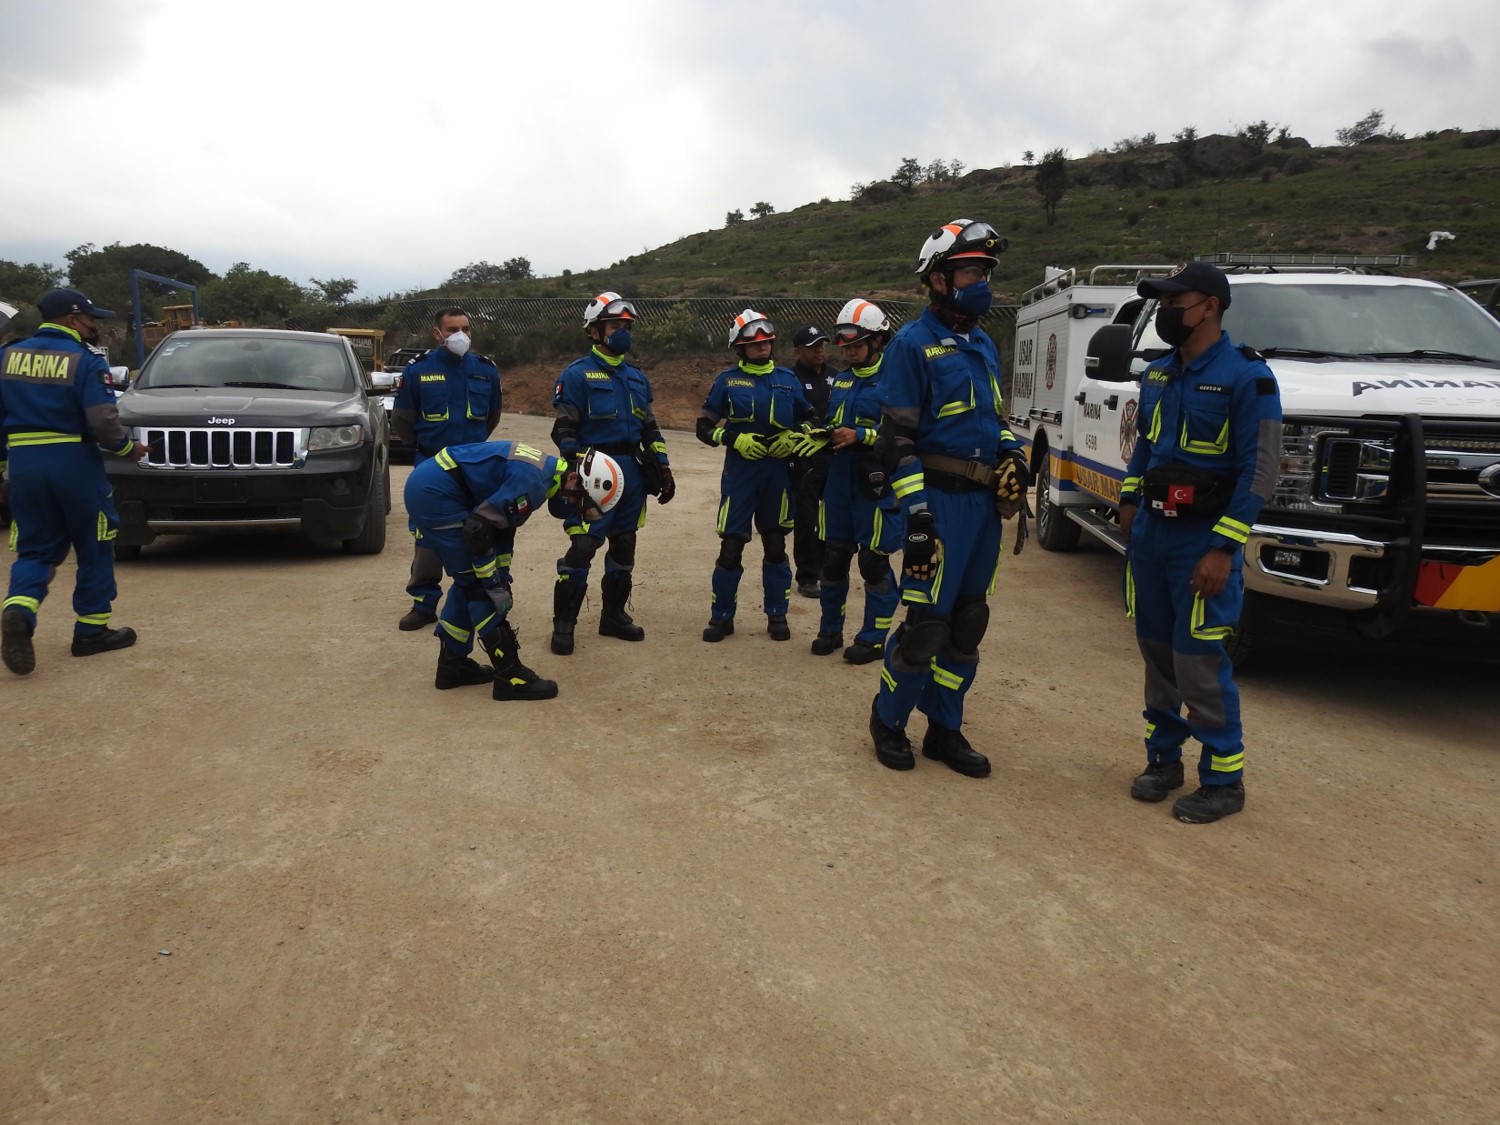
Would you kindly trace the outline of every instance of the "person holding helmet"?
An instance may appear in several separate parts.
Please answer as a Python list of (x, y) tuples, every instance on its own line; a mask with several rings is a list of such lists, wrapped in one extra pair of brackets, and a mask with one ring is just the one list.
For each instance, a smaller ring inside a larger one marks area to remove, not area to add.
[(1219, 324), (1232, 295), (1224, 272), (1206, 262), (1189, 262), (1165, 276), (1140, 281), (1137, 293), (1157, 300), (1156, 331), (1174, 351), (1152, 363), (1142, 376), (1136, 443), (1121, 486), (1120, 529), (1127, 546), (1127, 611), (1135, 620), (1138, 644), (1145, 663), (1146, 768), (1131, 784), (1131, 797), (1157, 803), (1184, 784), (1183, 745), (1190, 736), (1201, 743), (1197, 790), (1174, 801), (1173, 816), (1186, 823), (1210, 823), (1244, 809), (1244, 751), (1238, 692), (1224, 642), (1237, 626), (1243, 602), (1242, 550), (1262, 506), (1272, 498), (1282, 449), (1281, 403), (1274, 375), (1254, 349), (1234, 346)]
[(916, 764), (905, 727), (912, 710), (921, 710), (929, 719), (921, 753), (967, 776), (981, 779), (991, 773), (988, 758), (974, 750), (961, 731), (965, 696), (973, 682), (988, 621), (987, 593), (992, 592), (1000, 555), (999, 469), (1006, 460), (1023, 482), (1028, 479), (1022, 446), (1005, 425), (997, 349), (978, 323), (990, 306), (989, 276), (1006, 244), (988, 223), (959, 218), (933, 231), (921, 248), (915, 272), (928, 291), (928, 308), (894, 335), (881, 366), (882, 425), (875, 448), (906, 519), (901, 595), (907, 616), (888, 641), (880, 684), (869, 721), (877, 759), (890, 769), (909, 770)]
[(842, 306), (833, 335), (850, 367), (834, 379), (829, 403), (826, 434), (808, 438), (799, 447), (799, 452), (827, 443), (833, 452), (818, 517), (824, 550), (820, 580), (821, 624), (810, 650), (816, 655), (828, 655), (844, 646), (843, 630), (852, 564), (856, 556), (865, 587), (864, 624), (842, 656), (847, 663), (864, 664), (879, 660), (898, 600), (898, 590), (889, 555), (903, 546), (904, 519), (874, 453), (881, 417), (878, 387), (884, 349), (891, 335), (890, 321), (876, 304), (856, 297)]
[(552, 437), (562, 457), (571, 462), (583, 448), (605, 452), (617, 460), (625, 475), (625, 500), (597, 522), (570, 521), (565, 525), (571, 544), (557, 563), (551, 652), (562, 656), (573, 653), (576, 621), (587, 590), (590, 565), (601, 545), (608, 541), (601, 587), (600, 635), (630, 641), (643, 641), (645, 633), (625, 609), (632, 589), (638, 530), (645, 524), (647, 495), (656, 495), (663, 505), (676, 495), (664, 437), (652, 411), (652, 389), (644, 372), (624, 360), (632, 346), (632, 326), (637, 319), (634, 306), (614, 292), (603, 292), (588, 303), (583, 313), (583, 328), (592, 345), (588, 354), (565, 368), (556, 384), (552, 401), (555, 415)]
[(78, 562), (72, 603), (76, 616), (71, 647), (72, 656), (94, 655), (129, 647), (138, 639), (133, 629), (108, 626), (116, 590), (112, 556), (119, 521), (101, 453), (138, 462), (150, 449), (134, 441), (120, 421), (113, 394), (108, 389), (108, 360), (89, 345), (97, 341), (97, 320), (114, 316), (74, 289), (52, 289), (37, 299), (42, 323), (33, 335), (0, 348), (0, 502), (16, 553), (0, 618), (0, 659), (13, 674), (28, 675), (36, 668), (33, 636), (40, 607), (55, 572), (72, 548)]
[[(413, 464), (418, 466), (445, 446), (484, 442), (498, 425), (503, 405), (498, 368), (489, 358), (471, 350), (472, 332), (470, 316), (459, 307), (441, 308), (434, 316), (432, 335), (438, 345), (404, 368), (390, 418), (397, 437), (414, 451)], [(414, 526), (410, 527), (416, 543), (407, 590), (413, 604), (397, 623), (401, 631), (415, 631), (437, 620), (442, 567), (434, 552), (422, 543)]]
[[(626, 488), (621, 464), (607, 454), (589, 451), (574, 465), (522, 442), (496, 441), (446, 447), (412, 469), (403, 496), (414, 525), (453, 581), (440, 613), (437, 632), (440, 642), (435, 687), (440, 690), (491, 682), (494, 700), (542, 700), (558, 695), (558, 686), (521, 663), (516, 634), (507, 619), (513, 603), (508, 568), (516, 529), (544, 504), (555, 518), (598, 522), (619, 504)], [(476, 637), (493, 666), (493, 672), (478, 665), (469, 655)]]
[[(818, 528), (820, 504), (827, 478), (830, 452), (823, 448), (807, 456), (796, 456), (788, 462), (792, 491), (797, 504), (793, 537), (794, 581), (799, 594), (808, 597), (819, 597), (818, 582), (822, 567), (823, 547)], [(831, 387), (837, 374), (826, 362), (828, 335), (820, 326), (809, 324), (798, 329), (793, 336), (793, 370), (818, 420), (827, 417)]]
[(734, 320), (727, 345), (739, 354), (739, 363), (716, 376), (697, 421), (696, 434), (703, 443), (726, 448), (716, 529), (722, 544), (713, 572), (711, 620), (702, 633), (705, 642), (718, 642), (734, 632), (738, 587), (743, 574), (742, 555), (753, 528), (762, 538), (764, 606), (771, 640), (790, 640), (787, 616), (793, 574), (786, 550), (786, 535), (794, 527), (795, 507), (785, 460), (810, 428), (816, 415), (794, 373), (772, 361), (776, 327), (765, 315), (748, 307)]

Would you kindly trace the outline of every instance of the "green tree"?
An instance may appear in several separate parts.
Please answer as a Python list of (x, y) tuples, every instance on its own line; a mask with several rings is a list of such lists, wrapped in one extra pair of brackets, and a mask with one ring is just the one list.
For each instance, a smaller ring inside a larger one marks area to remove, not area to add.
[(16, 301), (32, 302), (44, 292), (59, 285), (63, 276), (63, 271), (57, 267), (47, 264), (21, 263), (0, 259), (0, 296)]
[[(215, 274), (200, 262), (181, 252), (152, 244), (123, 244), (116, 242), (102, 249), (90, 244), (80, 246), (66, 254), (69, 282), (100, 305), (120, 311), (131, 307), (130, 271), (136, 269), (201, 287), (214, 278)], [(177, 292), (172, 286), (146, 281), (140, 285), (143, 302), (154, 315), (162, 302), (158, 299)]]
[(759, 201), (749, 209), (751, 214), (754, 218), (762, 218), (775, 213), (775, 208), (771, 203), (764, 201)]
[(1173, 147), (1176, 154), (1183, 164), (1190, 170), (1195, 167), (1198, 135), (1196, 127), (1189, 125), (1180, 130), (1174, 137)]
[(1023, 152), (1022, 156), (1023, 164), (1028, 167), (1032, 166), (1035, 160), (1034, 151), (1029, 149)]
[(310, 283), (320, 291), (323, 299), (336, 307), (342, 307), (347, 303), (349, 298), (358, 288), (358, 282), (351, 278), (332, 278), (325, 280), (311, 278)]
[(1263, 119), (1245, 126), (1237, 130), (1236, 136), (1255, 145), (1257, 152), (1263, 150), (1269, 141), (1276, 126)]
[(744, 221), (744, 213), (740, 210), (736, 209), (725, 213), (725, 225), (730, 226)]
[(1035, 187), (1042, 199), (1047, 226), (1055, 225), (1057, 205), (1062, 199), (1070, 182), (1067, 164), (1067, 154), (1064, 148), (1056, 148), (1044, 154), (1035, 174)]
[(504, 267), (491, 264), (486, 261), (481, 261), (470, 264), (455, 271), (444, 284), (444, 288), (498, 283), (507, 279)]
[(915, 157), (904, 157), (896, 171), (890, 177), (893, 182), (907, 191), (911, 191), (922, 182), (924, 175), (924, 170), (920, 162)]
[(522, 255), (505, 260), (501, 268), (505, 279), (509, 281), (520, 281), (530, 279), (534, 276), (530, 260)]
[(1336, 130), (1336, 138), (1341, 145), (1350, 146), (1356, 145), (1370, 139), (1380, 133), (1384, 120), (1383, 110), (1377, 108), (1372, 110), (1353, 125)]
[(308, 294), (291, 279), (259, 269), (253, 269), (247, 262), (237, 262), (220, 278), (206, 283), (200, 292), (200, 314), (207, 320), (238, 320), (253, 324), (281, 325), (294, 309), (306, 301)]

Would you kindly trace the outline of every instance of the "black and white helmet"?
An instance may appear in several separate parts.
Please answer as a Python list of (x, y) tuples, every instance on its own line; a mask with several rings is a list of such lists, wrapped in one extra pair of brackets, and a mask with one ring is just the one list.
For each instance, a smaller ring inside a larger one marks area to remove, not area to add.
[(961, 259), (973, 259), (963, 264), (978, 264), (982, 262), (992, 269), (998, 262), (998, 255), (1005, 250), (1008, 244), (988, 223), (960, 217), (938, 228), (929, 235), (921, 248), (914, 272), (923, 278), (934, 270)]
[(583, 314), (583, 326), (587, 329), (598, 320), (623, 319), (634, 320), (637, 315), (633, 304), (613, 291), (606, 291), (593, 298), (586, 307)]
[(748, 307), (736, 317), (728, 339), (728, 346), (732, 348), (758, 341), (773, 341), (777, 338), (774, 324), (762, 313)]
[(848, 346), (866, 341), (878, 335), (883, 338), (889, 335), (891, 327), (889, 319), (877, 305), (864, 299), (857, 298), (849, 300), (837, 315), (833, 334), (834, 342), (841, 346)]

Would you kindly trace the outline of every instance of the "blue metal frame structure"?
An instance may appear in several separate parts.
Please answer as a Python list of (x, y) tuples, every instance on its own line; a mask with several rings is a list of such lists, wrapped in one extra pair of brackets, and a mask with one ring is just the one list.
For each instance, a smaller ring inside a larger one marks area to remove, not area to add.
[(200, 316), (197, 286), (177, 279), (168, 278), (138, 269), (130, 269), (130, 283), (132, 302), (133, 329), (136, 341), (137, 359), (137, 368), (143, 367), (145, 358), (144, 342), (142, 334), (142, 315), (139, 283), (141, 279), (170, 286), (176, 289), (188, 291), (191, 295), (194, 325), (199, 324)]

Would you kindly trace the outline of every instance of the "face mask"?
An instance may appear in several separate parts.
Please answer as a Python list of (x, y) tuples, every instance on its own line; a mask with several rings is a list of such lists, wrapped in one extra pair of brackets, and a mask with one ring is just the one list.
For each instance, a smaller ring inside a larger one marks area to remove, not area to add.
[(953, 291), (951, 299), (951, 306), (962, 315), (977, 318), (989, 311), (993, 299), (988, 280), (981, 280)]
[(617, 355), (622, 355), (630, 353), (632, 342), (630, 329), (626, 327), (621, 327), (607, 335), (603, 341), (604, 346)]
[(1193, 305), (1171, 308), (1159, 307), (1156, 313), (1154, 324), (1157, 335), (1169, 346), (1176, 348), (1186, 343), (1199, 325), (1188, 326), (1184, 324), (1184, 314), (1189, 309), (1197, 307), (1206, 302), (1200, 301)]
[(457, 331), (446, 337), (444, 345), (450, 352), (459, 357), (465, 356), (470, 348), (471, 340), (469, 336), (461, 331)]

